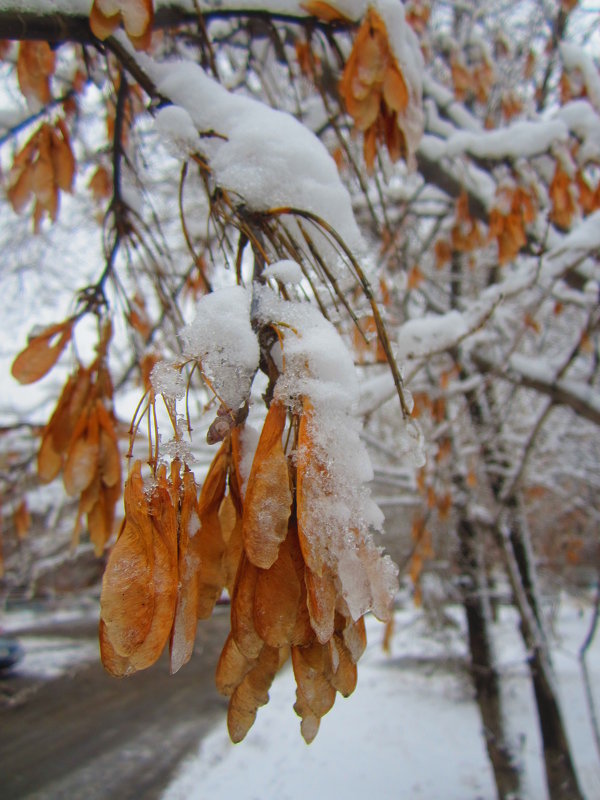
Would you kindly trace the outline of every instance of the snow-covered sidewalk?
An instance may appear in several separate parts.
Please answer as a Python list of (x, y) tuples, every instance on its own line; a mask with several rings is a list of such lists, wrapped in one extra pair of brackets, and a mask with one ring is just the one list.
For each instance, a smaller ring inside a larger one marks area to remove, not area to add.
[[(201, 800), (212, 797), (234, 797), (238, 800), (302, 800), (311, 796), (327, 800), (377, 798), (419, 798), (423, 800), (493, 800), (496, 794), (480, 731), (481, 724), (468, 673), (460, 610), (451, 610), (441, 631), (431, 628), (423, 614), (411, 608), (397, 612), (391, 657), (381, 651), (383, 628), (373, 617), (368, 620), (369, 647), (359, 664), (359, 683), (354, 695), (346, 700), (338, 698), (332, 711), (322, 720), (320, 732), (312, 745), (306, 746), (300, 736), (299, 722), (292, 709), (296, 690), (291, 669), (286, 669), (273, 684), (269, 705), (259, 710), (257, 721), (243, 744), (233, 746), (229, 741), (224, 721), (203, 741), (197, 755), (183, 763), (176, 778), (163, 795), (163, 800)], [(555, 661), (569, 732), (572, 738), (582, 785), (589, 800), (600, 798), (600, 768), (581, 686), (577, 652), (588, 628), (590, 609), (564, 597), (555, 620), (556, 642)], [(511, 733), (517, 745), (524, 772), (528, 800), (544, 800), (546, 795), (540, 763), (540, 742), (536, 727), (531, 692), (513, 614), (506, 608), (499, 618), (498, 629)], [(594, 641), (589, 658), (595, 687), (600, 685), (600, 641)]]

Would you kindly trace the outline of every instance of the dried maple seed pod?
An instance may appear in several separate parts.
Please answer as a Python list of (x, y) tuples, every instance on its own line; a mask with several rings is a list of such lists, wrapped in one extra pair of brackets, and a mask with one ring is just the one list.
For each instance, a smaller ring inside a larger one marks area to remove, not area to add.
[(199, 531), (190, 543), (190, 552), (199, 559), (200, 567), (198, 578), (198, 600), (197, 611), (199, 619), (209, 618), (225, 584), (224, 557), (226, 548), (219, 517), (219, 511), (226, 489), (229, 464), (229, 450), (228, 443), (224, 442), (214, 459), (210, 467), (200, 493), (198, 504)]
[(27, 346), (15, 359), (12, 365), (11, 370), (12, 376), (22, 384), (27, 384), (35, 382), (45, 376), (56, 363), (72, 336), (74, 320), (70, 319), (64, 322), (48, 327), (42, 332), (31, 338)]
[(265, 569), (270, 567), (276, 560), (280, 545), (287, 535), (292, 502), (292, 495), (289, 484), (288, 466), (282, 443), (282, 438), (287, 416), (286, 408), (278, 401), (273, 401), (268, 411), (254, 457), (244, 500), (243, 527), (244, 548), (248, 558), (254, 565)]
[(134, 465), (125, 486), (124, 498), (125, 506), (125, 519), (120, 535), (110, 554), (102, 582), (101, 603), (101, 618), (104, 624), (107, 638), (116, 654), (128, 658), (143, 644), (150, 630), (154, 614), (155, 594), (153, 575), (154, 567), (154, 554), (152, 544), (152, 526), (141, 471), (141, 464), (138, 460)]
[(340, 84), (340, 92), (348, 112), (352, 117), (358, 130), (364, 133), (364, 157), (368, 173), (373, 172), (377, 150), (377, 142), (381, 141), (387, 148), (392, 162), (407, 156), (407, 145), (404, 130), (406, 123), (403, 115), (409, 105), (410, 98), (405, 79), (390, 45), (384, 21), (374, 9), (369, 8), (356, 36), (352, 50), (345, 67)]

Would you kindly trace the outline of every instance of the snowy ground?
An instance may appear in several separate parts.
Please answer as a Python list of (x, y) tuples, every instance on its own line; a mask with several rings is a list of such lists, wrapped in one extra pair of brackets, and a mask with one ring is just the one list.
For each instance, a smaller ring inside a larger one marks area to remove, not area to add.
[[(274, 682), (269, 705), (259, 711), (257, 722), (243, 744), (231, 745), (223, 722), (202, 743), (196, 756), (184, 762), (162, 800), (202, 800), (209, 797), (234, 797), (238, 800), (262, 800), (276, 796), (280, 800), (303, 800), (308, 796), (349, 800), (372, 797), (429, 800), (491, 800), (496, 797), (480, 731), (480, 721), (467, 673), (460, 612), (450, 612), (442, 632), (429, 626), (424, 615), (410, 609), (397, 612), (391, 657), (381, 651), (382, 626), (373, 619), (368, 620), (369, 646), (359, 665), (359, 685), (351, 699), (338, 699), (332, 711), (322, 721), (320, 732), (312, 746), (306, 746), (300, 737), (298, 721), (293, 711), (294, 687), (292, 672), (288, 669)], [(581, 685), (577, 653), (588, 629), (590, 609), (564, 597), (553, 620), (556, 639), (554, 658), (570, 736), (573, 742), (582, 786), (589, 800), (600, 799), (600, 762), (596, 753)], [(546, 796), (540, 764), (540, 744), (534, 720), (532, 698), (511, 610), (505, 609), (498, 623), (501, 662), (506, 681), (506, 702), (511, 721), (511, 732), (519, 750), (529, 800), (543, 800)], [(600, 687), (600, 641), (596, 640), (589, 655), (594, 687)]]
[[(98, 620), (98, 602), (92, 599), (86, 601), (84, 597), (79, 603), (62, 606), (18, 609), (3, 613), (0, 618), (1, 628), (3, 632), (17, 637), (24, 650), (24, 657), (18, 666), (18, 673), (21, 677), (39, 680), (49, 680), (54, 679), (68, 672), (74, 673), (82, 663), (100, 658), (97, 641), (58, 634), (61, 626), (68, 627), (69, 623), (79, 623), (84, 620)], [(44, 633), (50, 626), (56, 632), (51, 635)]]
[[(409, 605), (396, 614), (391, 656), (381, 650), (383, 627), (373, 617), (368, 619), (369, 646), (359, 665), (359, 683), (355, 694), (347, 700), (338, 697), (333, 710), (322, 720), (320, 732), (311, 747), (304, 744), (293, 708), (295, 684), (289, 668), (274, 683), (269, 705), (260, 710), (254, 727), (241, 745), (233, 746), (229, 740), (223, 718), (203, 740), (197, 753), (182, 764), (161, 800), (204, 800), (209, 797), (234, 797), (238, 800), (300, 800), (311, 794), (329, 800), (362, 800), (369, 797), (420, 800), (494, 800), (493, 780), (480, 731), (480, 720), (468, 674), (463, 619), (459, 609), (449, 608), (434, 620)], [(600, 761), (595, 747), (582, 685), (578, 652), (589, 626), (591, 606), (564, 595), (552, 610), (553, 656), (566, 722), (582, 785), (588, 800), (600, 799)], [(1, 616), (3, 629), (18, 636), (27, 653), (18, 674), (41, 680), (53, 679), (66, 672), (75, 673), (82, 664), (99, 658), (95, 639), (67, 635), (70, 623), (98, 618), (97, 599), (90, 598), (88, 603), (74, 607), (12, 611)], [(495, 630), (511, 732), (524, 774), (527, 800), (546, 800), (532, 696), (513, 609), (503, 607)], [(600, 707), (600, 637), (596, 637), (588, 657), (596, 703)]]

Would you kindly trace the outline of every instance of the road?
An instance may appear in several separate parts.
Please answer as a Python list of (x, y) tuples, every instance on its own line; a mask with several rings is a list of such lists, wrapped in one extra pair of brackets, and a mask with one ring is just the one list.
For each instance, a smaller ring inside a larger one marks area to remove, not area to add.
[[(0, 703), (0, 797), (4, 800), (130, 800), (158, 800), (181, 759), (196, 749), (201, 739), (223, 715), (227, 704), (214, 688), (214, 671), (229, 625), (229, 608), (219, 608), (210, 620), (201, 622), (192, 660), (174, 676), (169, 675), (166, 655), (152, 668), (123, 680), (108, 677), (98, 661), (78, 665), (72, 674), (35, 685), (23, 685), (18, 676), (2, 679), (2, 696), (14, 698), (12, 703)], [(71, 636), (95, 637), (95, 627), (91, 622), (68, 631)], [(68, 635), (65, 626), (60, 626), (60, 636)], [(45, 630), (42, 635), (56, 635), (57, 631)]]

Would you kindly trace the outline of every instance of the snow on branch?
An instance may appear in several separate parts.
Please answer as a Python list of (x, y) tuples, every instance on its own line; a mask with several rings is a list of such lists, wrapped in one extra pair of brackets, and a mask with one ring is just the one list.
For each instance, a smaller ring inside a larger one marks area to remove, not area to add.
[(555, 378), (554, 373), (551, 367), (538, 358), (532, 358), (518, 354), (512, 354), (505, 368), (479, 353), (472, 353), (471, 357), (479, 369), (486, 372), (490, 372), (499, 377), (523, 388), (530, 388), (543, 394), (550, 398), (555, 405), (567, 405), (577, 414), (597, 425), (600, 424), (600, 394), (592, 387), (581, 382)]
[(556, 142), (563, 142), (567, 140), (569, 132), (565, 123), (560, 120), (541, 120), (537, 121), (520, 121), (494, 131), (471, 132), (467, 131), (454, 133), (447, 141), (445, 149), (447, 155), (452, 156), (468, 153), (479, 158), (501, 159), (510, 158), (530, 158), (544, 153)]
[[(349, 192), (342, 184), (334, 161), (318, 138), (291, 115), (271, 108), (251, 98), (233, 94), (207, 76), (200, 66), (186, 62), (159, 65), (148, 56), (136, 54), (136, 60), (157, 86), (158, 93), (179, 107), (181, 127), (190, 129), (190, 121), (198, 131), (215, 131), (218, 135), (203, 140), (202, 149), (217, 185), (236, 196), (237, 202), (256, 212), (264, 212), (277, 207), (295, 207), (314, 213), (336, 230), (352, 250), (362, 249), (362, 238), (355, 221)], [(158, 113), (159, 130), (168, 137), (174, 127), (161, 125), (161, 116), (166, 112)], [(172, 143), (177, 146), (177, 137), (173, 136)]]

